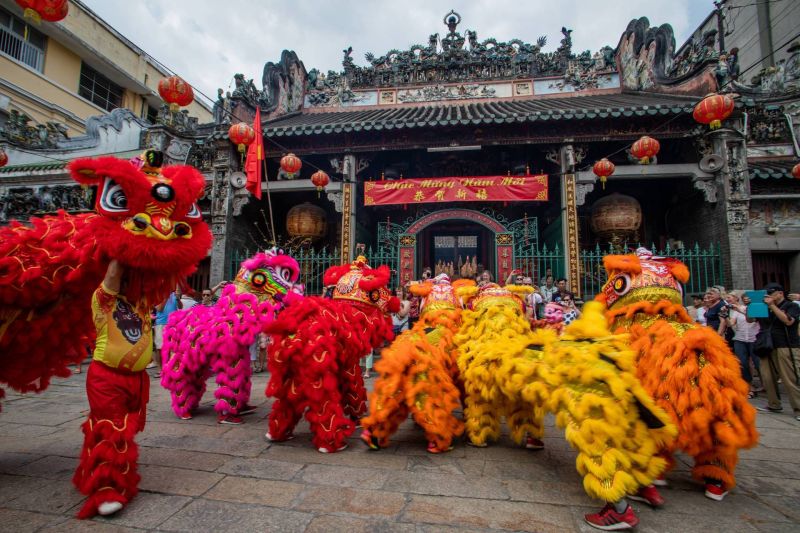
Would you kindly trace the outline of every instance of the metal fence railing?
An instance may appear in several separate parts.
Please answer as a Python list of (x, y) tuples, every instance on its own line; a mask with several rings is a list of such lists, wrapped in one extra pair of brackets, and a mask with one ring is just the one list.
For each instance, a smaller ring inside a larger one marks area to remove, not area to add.
[[(690, 294), (702, 293), (709, 287), (716, 285), (724, 285), (725, 281), (722, 258), (719, 245), (712, 244), (706, 248), (702, 248), (696, 243), (694, 247), (684, 248), (672, 248), (668, 246), (659, 251), (653, 244), (650, 249), (655, 255), (675, 258), (686, 264), (690, 272), (690, 278), (684, 287), (684, 300), (688, 301)], [(583, 299), (587, 300), (594, 297), (599, 292), (607, 278), (602, 261), (604, 256), (610, 253), (627, 253), (602, 248), (598, 245), (592, 250), (581, 250), (581, 278), (580, 283)], [(628, 250), (632, 247), (625, 245), (620, 250)]]
[(545, 243), (540, 249), (536, 247), (521, 247), (517, 248), (514, 258), (514, 268), (522, 271), (524, 274), (533, 278), (533, 282), (538, 285), (549, 268), (552, 273), (555, 280), (565, 276), (564, 269), (564, 256), (563, 251), (557, 244), (553, 247), (549, 249)]
[[(335, 248), (331, 251), (326, 249), (318, 250), (311, 248), (302, 248), (287, 251), (298, 263), (300, 270), (300, 282), (305, 285), (305, 295), (321, 295), (323, 291), (323, 275), (326, 269), (332, 266), (340, 264), (339, 250)], [(227, 279), (234, 279), (241, 265), (241, 262), (250, 257), (256, 253), (246, 250), (234, 250), (230, 259)]]

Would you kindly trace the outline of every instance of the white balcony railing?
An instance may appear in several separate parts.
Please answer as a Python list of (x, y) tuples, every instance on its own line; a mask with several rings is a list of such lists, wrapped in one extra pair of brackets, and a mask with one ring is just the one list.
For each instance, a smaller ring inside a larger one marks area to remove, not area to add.
[(44, 56), (44, 51), (34, 46), (16, 34), (4, 27), (0, 27), (0, 52), (1, 52), (31, 67), (39, 72), (43, 72)]

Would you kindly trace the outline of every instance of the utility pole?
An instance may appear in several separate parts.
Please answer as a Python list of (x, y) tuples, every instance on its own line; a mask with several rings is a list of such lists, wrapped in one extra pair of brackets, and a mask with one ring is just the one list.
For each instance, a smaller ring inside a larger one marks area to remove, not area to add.
[(725, 52), (725, 48), (724, 39), (725, 35), (724, 22), (724, 16), (723, 7), (725, 6), (726, 0), (718, 0), (714, 2), (715, 12), (717, 19), (717, 25), (719, 45), (719, 52), (721, 53)]

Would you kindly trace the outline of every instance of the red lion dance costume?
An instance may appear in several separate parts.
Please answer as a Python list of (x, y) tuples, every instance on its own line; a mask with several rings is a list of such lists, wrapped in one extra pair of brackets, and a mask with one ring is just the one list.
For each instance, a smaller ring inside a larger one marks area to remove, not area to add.
[(331, 453), (346, 448), (345, 441), (355, 429), (355, 422), (366, 412), (366, 393), (359, 365), (359, 358), (393, 338), (391, 321), (387, 313), (399, 311), (399, 301), (386, 289), (390, 279), (389, 267), (370, 268), (362, 255), (351, 264), (328, 268), (323, 277), (325, 286), (335, 285), (332, 298), (308, 297), (286, 308), (265, 330), (274, 336), (269, 351), (268, 365), (271, 375), (265, 394), (276, 397), (269, 416), (269, 430), (264, 437), (271, 441), (284, 441), (292, 438), (292, 431), (304, 413), (310, 425), (314, 445), (321, 453)]
[(180, 419), (190, 419), (205, 392), (207, 379), (213, 370), (219, 388), (214, 392), (217, 401), (214, 407), (221, 422), (242, 414), (252, 413), (255, 408), (248, 405), (251, 389), (251, 369), (249, 348), (283, 305), (302, 296), (303, 286), (297, 283), (300, 271), (297, 261), (281, 250), (273, 249), (259, 254), (244, 262), (233, 283), (225, 287), (217, 303), (210, 307), (199, 305), (184, 311), (177, 311), (170, 316), (164, 335), (164, 353), (166, 354), (161, 383), (171, 393), (173, 410)]
[(706, 482), (706, 496), (720, 501), (735, 484), (734, 472), (740, 448), (752, 448), (757, 442), (757, 433), (754, 425), (755, 411), (747, 401), (748, 385), (741, 377), (739, 363), (722, 338), (710, 328), (694, 324), (683, 307), (681, 283), (688, 281), (689, 273), (685, 265), (677, 260), (653, 256), (647, 249), (639, 248), (635, 255), (613, 255), (603, 258), (609, 279), (596, 299), (606, 304), (608, 319), (616, 331), (630, 332), (632, 349), (636, 352), (637, 375), (645, 388), (670, 416), (679, 429), (678, 440), (664, 452), (670, 462), (674, 451), (681, 450), (694, 458), (693, 478)]
[[(79, 514), (79, 518), (93, 517), (101, 503), (115, 502), (116, 511), (138, 493), (136, 432), (143, 430), (150, 380), (143, 371), (151, 356), (150, 337), (149, 308), (163, 301), (209, 252), (211, 236), (196, 203), (204, 188), (203, 175), (187, 165), (159, 168), (162, 157), (159, 152), (149, 151), (133, 162), (109, 157), (76, 160), (69, 165), (72, 176), (79, 183), (98, 186), (96, 213), (73, 215), (60, 211), (57, 215), (31, 219), (32, 228), (15, 222), (0, 231), (0, 380), (22, 392), (44, 390), (53, 375), (68, 376), (67, 364), (84, 359), (86, 339), (95, 338), (95, 320), (108, 321), (108, 337), (97, 351), (86, 378), (91, 411), (83, 427), (85, 439), (78, 469), (73, 480), (80, 491), (89, 496)], [(124, 268), (126, 282), (124, 298), (99, 287), (113, 258)], [(129, 347), (126, 356), (111, 361), (105, 352), (112, 345)], [(93, 318), (92, 301), (96, 290), (96, 307)]]
[(450, 451), (453, 438), (464, 432), (464, 424), (452, 414), (460, 406), (459, 377), (453, 338), (461, 323), (461, 307), (454, 291), (456, 287), (475, 284), (470, 280), (459, 280), (452, 284), (447, 274), (441, 274), (429, 282), (411, 286), (411, 293), (422, 298), (419, 319), (410, 330), (397, 337), (390, 347), (384, 350), (375, 368), (379, 375), (369, 399), (370, 414), (362, 420), (364, 431), (361, 438), (372, 449), (376, 450), (388, 446), (390, 437), (407, 418), (410, 410), (416, 423), (422, 427), (428, 441), (427, 452), (434, 453)]

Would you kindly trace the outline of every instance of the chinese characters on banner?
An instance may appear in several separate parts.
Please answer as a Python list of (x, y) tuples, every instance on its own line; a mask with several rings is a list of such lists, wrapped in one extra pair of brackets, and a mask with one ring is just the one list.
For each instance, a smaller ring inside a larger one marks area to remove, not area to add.
[(548, 201), (548, 182), (547, 175), (510, 176), (483, 176), (422, 178), (378, 181), (369, 181), (365, 183), (365, 193), (364, 202), (365, 206), (429, 203), (487, 201)]

